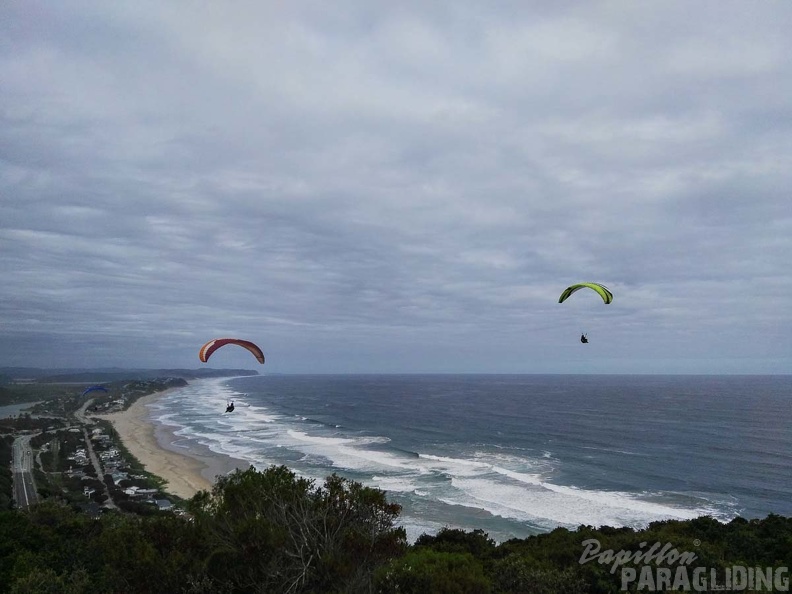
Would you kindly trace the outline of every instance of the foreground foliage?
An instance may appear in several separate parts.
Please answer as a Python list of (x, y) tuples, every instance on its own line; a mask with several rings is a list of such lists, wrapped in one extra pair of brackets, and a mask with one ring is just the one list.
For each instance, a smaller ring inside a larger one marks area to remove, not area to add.
[(312, 481), (298, 477), (282, 465), (262, 473), (251, 469), (219, 479), (211, 495), (205, 492), (196, 496), (191, 503), (197, 529), (204, 535), (208, 551), (205, 564), (207, 574), (212, 581), (230, 589), (239, 588), (243, 591), (294, 592), (299, 591), (344, 592), (371, 591), (373, 569), (403, 552), (407, 546), (404, 529), (393, 527), (401, 506), (387, 503), (383, 492), (333, 475), (327, 479), (322, 487), (315, 488)]
[(376, 568), (407, 550), (404, 529), (393, 526), (401, 507), (387, 502), (384, 493), (332, 475), (319, 488), (310, 480), (299, 478), (285, 467), (272, 467), (262, 472), (253, 469), (235, 472), (219, 480), (211, 492), (201, 492), (190, 501), (191, 516), (185, 518), (165, 513), (144, 517), (114, 513), (95, 520), (49, 501), (26, 512), (12, 511), (0, 513), (0, 592), (370, 592)]
[(12, 473), (11, 468), (13, 439), (10, 435), (0, 436), (0, 510), (6, 510), (11, 508), (13, 495), (12, 488)]
[[(725, 525), (710, 518), (655, 523), (643, 530), (581, 527), (576, 530), (559, 529), (539, 536), (497, 544), (482, 531), (441, 530), (436, 536), (425, 535), (408, 547), (404, 530), (395, 526), (400, 507), (387, 502), (384, 492), (332, 475), (321, 485), (299, 477), (285, 467), (271, 467), (264, 471), (238, 471), (219, 480), (211, 492), (201, 492), (190, 501), (190, 517), (161, 514), (144, 517), (113, 513), (96, 520), (50, 501), (26, 511), (0, 511), (0, 592), (23, 593), (169, 592), (200, 593), (306, 592), (457, 593), (600, 593), (621, 591), (619, 571), (611, 572), (612, 564), (599, 558), (580, 564), (585, 542), (596, 540), (601, 550), (641, 552), (656, 542), (696, 554), (691, 567), (722, 568), (737, 565), (752, 567), (792, 567), (792, 519), (772, 515), (762, 520), (737, 519)], [(675, 568), (667, 559), (656, 565)]]

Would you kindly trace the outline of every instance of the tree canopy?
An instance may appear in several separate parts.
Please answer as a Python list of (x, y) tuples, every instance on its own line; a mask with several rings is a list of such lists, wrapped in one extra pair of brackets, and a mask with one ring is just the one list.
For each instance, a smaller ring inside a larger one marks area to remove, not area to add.
[[(193, 594), (214, 593), (425, 593), (614, 593), (622, 591), (619, 572), (611, 573), (611, 564), (596, 560), (580, 563), (585, 542), (596, 539), (603, 550), (645, 552), (648, 543), (669, 543), (679, 550), (696, 553), (692, 566), (720, 570), (734, 565), (783, 568), (792, 566), (792, 519), (774, 515), (761, 519), (735, 519), (727, 524), (705, 517), (687, 521), (656, 522), (643, 529), (581, 526), (575, 530), (561, 528), (537, 536), (497, 543), (481, 530), (465, 531), (448, 527), (408, 545), (404, 530), (396, 524), (401, 507), (388, 501), (384, 492), (332, 474), (321, 484), (299, 476), (284, 466), (273, 466), (261, 471), (252, 468), (221, 477), (211, 491), (202, 491), (190, 500), (188, 516), (165, 513), (143, 516), (110, 511), (96, 519), (50, 500), (27, 510), (0, 510), (0, 593), (184, 592)], [(655, 566), (675, 568), (667, 559)]]

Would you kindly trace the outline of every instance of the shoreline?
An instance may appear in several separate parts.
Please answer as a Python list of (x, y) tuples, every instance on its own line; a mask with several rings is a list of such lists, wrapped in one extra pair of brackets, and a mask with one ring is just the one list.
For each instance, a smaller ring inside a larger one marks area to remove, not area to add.
[(148, 407), (178, 388), (171, 389), (141, 397), (130, 406), (127, 410), (104, 415), (91, 415), (97, 418), (107, 420), (112, 424), (124, 446), (143, 466), (146, 471), (162, 479), (165, 483), (164, 490), (183, 499), (189, 499), (199, 491), (204, 490), (211, 491), (217, 477), (237, 469), (246, 469), (251, 465), (247, 462), (216, 453), (197, 443), (190, 443), (189, 447), (179, 446), (177, 442), (185, 440), (174, 433), (171, 427), (155, 422)]

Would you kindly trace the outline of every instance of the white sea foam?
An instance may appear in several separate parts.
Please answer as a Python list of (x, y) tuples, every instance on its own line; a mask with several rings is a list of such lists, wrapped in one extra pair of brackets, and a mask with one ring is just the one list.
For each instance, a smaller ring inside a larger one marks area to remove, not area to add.
[(522, 473), (509, 470), (501, 467), (493, 466), (492, 470), (497, 473), (503, 475), (520, 482), (533, 485), (544, 485), (540, 475)]
[(401, 469), (410, 470), (410, 464), (404, 456), (394, 453), (373, 449), (365, 448), (370, 445), (387, 443), (390, 439), (379, 436), (359, 436), (349, 437), (325, 436), (307, 433), (306, 431), (287, 428), (280, 438), (284, 446), (310, 456), (312, 461), (318, 458), (325, 460), (327, 464), (335, 468), (357, 471), (369, 471)]
[(419, 459), (423, 461), (422, 466), (429, 471), (436, 472), (445, 473), (451, 476), (473, 476), (489, 470), (489, 464), (480, 461), (425, 454), (419, 454)]
[(415, 492), (415, 477), (404, 476), (406, 477), (392, 476), (373, 476), (371, 480), (371, 485), (383, 490), (393, 492)]
[(254, 423), (273, 423), (278, 421), (279, 417), (275, 415), (268, 414), (265, 410), (258, 407), (245, 408), (241, 409), (237, 407), (234, 412), (234, 417), (241, 417), (242, 421), (247, 424)]
[[(646, 500), (639, 494), (610, 491), (591, 490), (554, 484), (545, 478), (553, 472), (556, 462), (548, 452), (544, 452), (542, 458), (537, 460), (510, 455), (475, 452), (473, 460), (426, 455), (420, 457), (439, 463), (434, 468), (451, 474), (451, 486), (456, 490), (439, 497), (445, 503), (485, 509), (496, 516), (548, 526), (589, 524), (621, 526), (626, 525), (635, 526), (662, 519), (688, 519), (712, 512), (713, 508), (699, 500), (687, 506), (670, 505)], [(508, 463), (512, 468), (506, 468), (492, 462)], [(529, 472), (513, 469), (521, 467)]]
[(303, 431), (292, 430), (290, 429), (286, 431), (289, 436), (298, 441), (307, 443), (322, 447), (339, 446), (339, 445), (353, 443), (354, 439), (349, 438), (329, 437), (310, 435)]
[(664, 519), (689, 519), (701, 515), (700, 510), (684, 509), (638, 501), (631, 496), (623, 493), (590, 492), (574, 489), (559, 491), (542, 486), (530, 488), (484, 479), (454, 478), (451, 484), (458, 492), (441, 498), (444, 503), (484, 509), (492, 514), (501, 517), (530, 523), (548, 528), (559, 526), (575, 527), (581, 524), (620, 526), (637, 526)]
[(364, 448), (358, 448), (340, 447), (337, 452), (347, 461), (360, 461), (364, 462), (363, 467), (367, 468), (371, 467), (376, 468), (387, 468), (405, 470), (413, 470), (414, 468), (410, 460), (397, 454), (393, 454), (376, 450), (368, 450)]

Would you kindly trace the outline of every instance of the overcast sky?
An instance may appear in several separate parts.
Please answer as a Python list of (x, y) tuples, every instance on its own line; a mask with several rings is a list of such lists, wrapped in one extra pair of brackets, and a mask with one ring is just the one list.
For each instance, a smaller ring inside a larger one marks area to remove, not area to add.
[[(214, 354), (210, 366), (254, 368), (264, 372), (792, 373), (792, 3), (785, 1), (444, 2), (300, 1), (205, 2), (5, 0), (0, 7), (0, 366), (200, 367), (197, 351), (209, 339), (228, 335), (258, 342), (268, 359), (262, 368), (245, 350), (228, 346)], [(611, 306), (587, 290), (558, 305), (561, 290), (580, 280), (605, 283), (615, 294)]]

